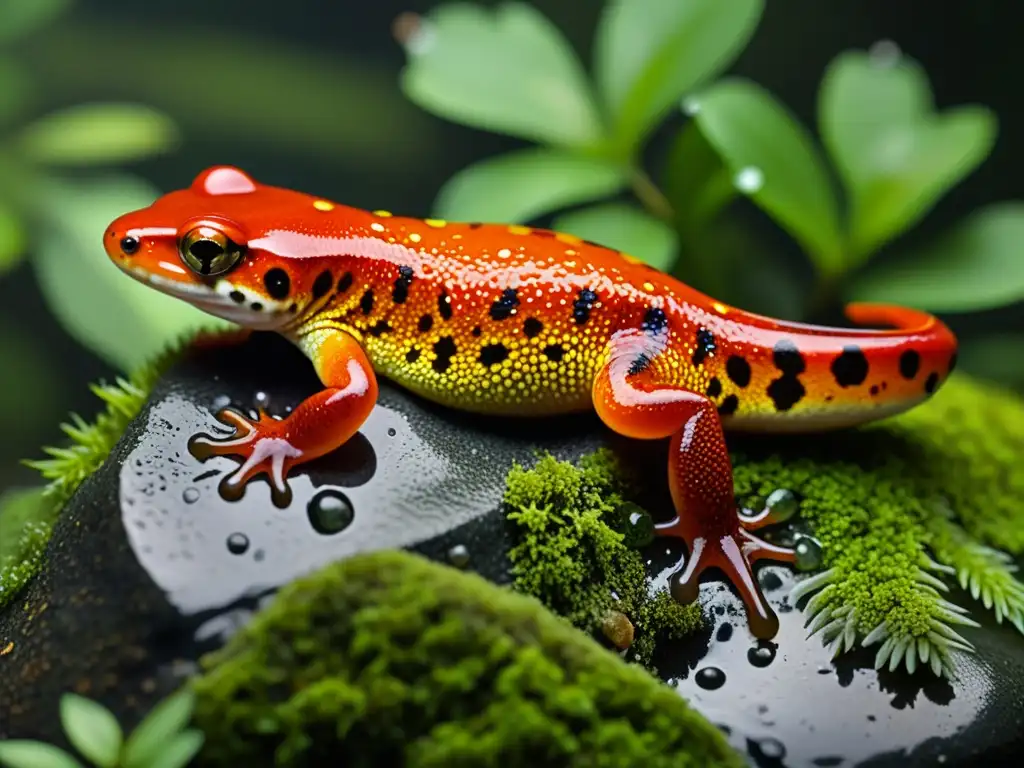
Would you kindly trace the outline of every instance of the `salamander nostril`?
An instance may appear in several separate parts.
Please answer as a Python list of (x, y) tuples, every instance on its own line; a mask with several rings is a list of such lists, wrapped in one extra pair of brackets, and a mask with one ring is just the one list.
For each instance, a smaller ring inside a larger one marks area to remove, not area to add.
[(126, 236), (120, 240), (120, 247), (123, 253), (127, 255), (132, 255), (138, 251), (140, 246), (139, 240), (134, 237)]

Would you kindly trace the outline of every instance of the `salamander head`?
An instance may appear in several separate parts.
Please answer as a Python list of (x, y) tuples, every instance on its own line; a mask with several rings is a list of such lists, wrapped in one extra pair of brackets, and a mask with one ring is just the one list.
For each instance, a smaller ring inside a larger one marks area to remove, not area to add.
[(178, 297), (209, 313), (247, 327), (265, 330), (278, 329), (325, 295), (325, 286), (315, 283), (320, 272), (313, 260), (299, 261), (265, 249), (266, 233), (283, 228), (294, 228), (294, 216), (289, 220), (289, 212), (309, 210), (313, 198), (288, 190), (260, 185), (239, 169), (219, 165), (202, 172), (188, 189), (172, 192), (161, 197), (149, 207), (123, 215), (109, 225), (104, 236), (104, 246), (111, 260), (130, 276), (165, 293)]

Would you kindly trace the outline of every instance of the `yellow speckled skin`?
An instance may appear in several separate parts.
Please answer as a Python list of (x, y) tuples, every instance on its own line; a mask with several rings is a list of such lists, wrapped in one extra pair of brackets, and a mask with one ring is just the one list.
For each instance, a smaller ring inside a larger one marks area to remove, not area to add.
[(237, 432), (228, 440), (198, 436), (191, 444), (195, 456), (238, 455), (245, 463), (222, 483), (222, 492), (237, 499), (249, 478), (266, 473), (278, 503), (286, 503), (288, 468), (335, 449), (357, 431), (376, 401), (376, 374), (382, 374), (423, 397), (465, 411), (530, 416), (594, 409), (608, 427), (634, 439), (671, 439), (669, 483), (678, 516), (658, 531), (687, 540), (691, 555), (673, 591), (680, 600), (693, 600), (701, 570), (716, 565), (734, 582), (747, 604), (752, 631), (771, 638), (778, 621), (762, 598), (749, 566), (759, 558), (792, 561), (793, 552), (763, 542), (749, 532), (772, 521), (737, 518), (723, 428), (769, 431), (807, 431), (859, 424), (907, 409), (929, 397), (953, 369), (957, 341), (942, 322), (923, 312), (881, 305), (852, 305), (847, 312), (855, 322), (888, 324), (893, 330), (828, 328), (776, 320), (729, 307), (621, 253), (569, 235), (515, 225), (458, 224), (364, 211), (285, 189), (260, 185), (238, 169), (222, 166), (206, 170), (192, 184), (112, 223), (104, 238), (109, 257), (133, 277), (246, 327), (283, 333), (311, 359), (326, 387), (281, 421), (264, 416), (254, 423), (234, 411), (218, 415)]

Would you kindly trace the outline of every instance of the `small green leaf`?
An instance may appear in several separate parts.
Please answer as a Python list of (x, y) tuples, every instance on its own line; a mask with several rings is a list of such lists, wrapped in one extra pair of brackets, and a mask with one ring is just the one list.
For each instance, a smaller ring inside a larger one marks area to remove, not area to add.
[(73, 107), (48, 115), (27, 126), (20, 136), (19, 147), (29, 159), (39, 163), (62, 166), (129, 162), (167, 151), (178, 142), (178, 132), (170, 119), (149, 107), (126, 104), (88, 104)]
[(16, 265), (23, 254), (26, 246), (26, 238), (23, 225), (19, 216), (11, 209), (6, 206), (0, 200), (0, 274)]
[(997, 133), (997, 120), (989, 109), (976, 106), (957, 107), (941, 114), (934, 113), (929, 81), (919, 64), (905, 57), (883, 60), (858, 52), (848, 52), (836, 58), (825, 73), (819, 98), (819, 123), (822, 137), (847, 190), (850, 208), (847, 262), (852, 267), (864, 262), (880, 247), (918, 222), (948, 190), (976, 169), (991, 151)]
[(30, 92), (28, 80), (23, 67), (20, 63), (9, 58), (0, 58), (0, 127), (9, 124), (23, 112), (29, 100)]
[(424, 109), (451, 120), (479, 128), (560, 146), (586, 146), (598, 144), (603, 134), (586, 76), (572, 49), (556, 27), (533, 7), (522, 3), (506, 3), (493, 10), (462, 3), (443, 5), (421, 20), (420, 27), (405, 43), (409, 62), (402, 75), (402, 87), (408, 98)]
[(1021, 245), (1024, 241), (1024, 202), (1012, 201), (994, 204), (974, 212), (951, 231), (937, 238), (934, 242), (899, 259), (887, 260), (874, 264), (853, 283), (851, 294), (856, 300), (899, 303), (938, 312), (957, 312), (989, 309), (1024, 300), (1024, 260), (1021, 256)]
[(48, 24), (65, 11), (70, 4), (70, 0), (32, 0), (26, 3), (19, 0), (4, 0), (0, 5), (0, 45), (11, 42), (28, 35)]
[(150, 768), (169, 740), (187, 726), (191, 718), (195, 702), (195, 696), (191, 689), (185, 688), (170, 696), (158, 704), (135, 729), (126, 741), (122, 763), (124, 768)]
[(10, 768), (82, 768), (81, 764), (72, 756), (55, 746), (42, 742), (26, 740), (8, 740), (0, 742), (0, 765)]
[(696, 239), (705, 228), (738, 194), (732, 174), (698, 127), (696, 121), (691, 120), (683, 126), (671, 148), (667, 164), (665, 183), (665, 191), (672, 203), (680, 233), (689, 241)]
[(688, 102), (688, 107), (703, 134), (720, 155), (732, 174), (734, 185), (770, 215), (800, 243), (822, 273), (835, 273), (842, 268), (842, 243), (837, 200), (823, 160), (811, 136), (788, 111), (766, 91), (749, 81), (729, 78), (711, 86)]
[(204, 734), (197, 730), (191, 729), (178, 734), (166, 744), (164, 748), (152, 762), (147, 764), (146, 768), (184, 768), (198, 753), (202, 747), (205, 740)]
[(53, 522), (53, 504), (43, 497), (43, 488), (39, 488), (9, 489), (0, 495), (0, 569), (7, 562), (20, 560), (21, 556), (20, 548), (22, 537), (22, 533), (27, 525), (32, 523)]
[(75, 694), (67, 693), (60, 698), (60, 716), (63, 727), (69, 741), (79, 753), (101, 768), (112, 768), (117, 762), (123, 740), (123, 733), (114, 715), (101, 704)]
[(676, 256), (675, 234), (669, 226), (637, 207), (628, 204), (608, 203), (593, 206), (565, 214), (557, 218), (552, 226), (555, 230), (580, 237), (629, 254), (662, 271), (669, 271)]
[(435, 207), (439, 216), (452, 220), (521, 223), (566, 206), (583, 203), (615, 193), (626, 185), (628, 172), (622, 167), (600, 160), (556, 150), (538, 148), (518, 151), (487, 159), (463, 169), (451, 178), (441, 190)]
[(79, 183), (50, 181), (33, 192), (40, 216), (48, 223), (42, 229), (32, 263), (46, 302), (56, 318), (71, 336), (109, 362), (126, 371), (141, 364), (186, 332), (200, 327), (221, 328), (228, 325), (203, 313), (181, 300), (164, 295), (124, 274), (112, 264), (102, 248), (102, 235), (105, 227), (119, 215), (147, 206), (159, 195), (156, 189), (132, 177), (115, 176)]
[(602, 14), (595, 40), (595, 60), (596, 80), (612, 123), (616, 143), (629, 157), (648, 133), (683, 95), (711, 79), (730, 65), (752, 36), (763, 10), (764, 0), (610, 0)]

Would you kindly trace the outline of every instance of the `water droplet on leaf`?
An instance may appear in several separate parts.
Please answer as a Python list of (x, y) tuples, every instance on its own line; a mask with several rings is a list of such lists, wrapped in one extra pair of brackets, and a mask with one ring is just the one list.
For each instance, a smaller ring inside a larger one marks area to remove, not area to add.
[(892, 40), (880, 40), (871, 46), (868, 52), (869, 59), (872, 65), (879, 68), (891, 68), (897, 65), (900, 61), (902, 57), (902, 52), (898, 45)]
[(745, 194), (753, 194), (759, 191), (764, 185), (764, 175), (761, 169), (752, 166), (741, 169), (734, 178), (734, 186), (741, 192)]
[(685, 114), (692, 117), (699, 113), (701, 108), (699, 101), (696, 98), (690, 97), (683, 100), (682, 105), (682, 109)]
[(822, 547), (820, 542), (813, 537), (804, 535), (799, 537), (794, 548), (796, 555), (794, 563), (795, 567), (801, 571), (805, 571), (814, 570), (820, 567), (822, 559)]
[(795, 494), (791, 491), (787, 489), (777, 489), (768, 496), (765, 503), (766, 508), (769, 512), (773, 523), (779, 523), (784, 522), (792, 518), (799, 511), (799, 503)]

